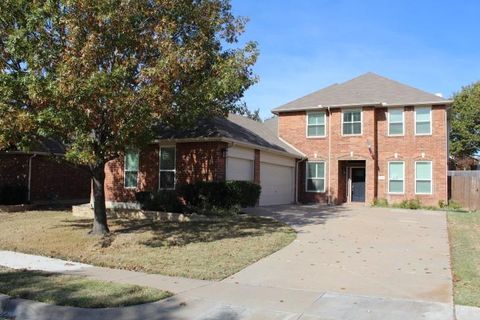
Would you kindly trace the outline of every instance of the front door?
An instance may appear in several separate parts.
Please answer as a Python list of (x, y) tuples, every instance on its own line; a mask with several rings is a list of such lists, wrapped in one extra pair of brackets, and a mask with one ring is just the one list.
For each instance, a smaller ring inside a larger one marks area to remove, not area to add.
[(351, 202), (365, 202), (365, 168), (351, 168)]

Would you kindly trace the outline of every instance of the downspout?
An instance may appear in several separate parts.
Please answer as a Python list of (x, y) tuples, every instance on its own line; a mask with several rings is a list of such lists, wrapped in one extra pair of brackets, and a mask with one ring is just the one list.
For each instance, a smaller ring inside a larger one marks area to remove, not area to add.
[(330, 187), (331, 173), (331, 119), (331, 113), (330, 106), (327, 106), (328, 114), (328, 163), (328, 174), (327, 185), (328, 191), (327, 202), (330, 206), (331, 202), (331, 191)]
[(31, 198), (31, 184), (32, 166), (32, 162), (33, 158), (37, 156), (37, 154), (33, 154), (33, 155), (29, 157), (28, 162), (28, 191), (27, 200), (30, 204)]

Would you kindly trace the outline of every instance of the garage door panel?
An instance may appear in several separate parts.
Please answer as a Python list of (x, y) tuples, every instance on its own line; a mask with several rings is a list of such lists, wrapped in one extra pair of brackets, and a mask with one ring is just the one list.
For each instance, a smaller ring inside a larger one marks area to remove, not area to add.
[(262, 189), (260, 200), (260, 205), (265, 205), (288, 204), (294, 201), (294, 167), (283, 166), (269, 163), (263, 163), (262, 161), (260, 168), (260, 178)]

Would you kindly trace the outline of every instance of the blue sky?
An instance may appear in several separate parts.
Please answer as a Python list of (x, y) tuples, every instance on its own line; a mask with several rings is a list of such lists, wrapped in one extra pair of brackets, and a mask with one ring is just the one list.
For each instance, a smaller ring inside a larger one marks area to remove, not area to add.
[(342, 82), (369, 71), (400, 81), (433, 93), (441, 93), (447, 98), (464, 85), (480, 80), (480, 1), (470, 0), (433, 1), (427, 0), (385, 1), (301, 0), (232, 0), (233, 10), (236, 15), (247, 16), (250, 20), (240, 41), (254, 40), (259, 43), (260, 56), (254, 70), (260, 79), (259, 83), (248, 90), (244, 98), (251, 110), (260, 108), (262, 118), (271, 117), (270, 109), (335, 82)]

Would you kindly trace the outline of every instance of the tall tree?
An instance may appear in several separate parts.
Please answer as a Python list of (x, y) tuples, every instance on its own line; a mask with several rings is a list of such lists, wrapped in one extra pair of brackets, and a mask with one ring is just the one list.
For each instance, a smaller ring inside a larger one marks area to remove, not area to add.
[(64, 140), (68, 147), (66, 157), (72, 162), (89, 166), (93, 182), (94, 206), (94, 221), (91, 233), (102, 234), (109, 232), (105, 208), (104, 171), (106, 162), (119, 157), (128, 146), (140, 147), (152, 140), (150, 127), (159, 121), (181, 126), (190, 123), (198, 117), (225, 115), (229, 112), (237, 112), (242, 106), (238, 103), (246, 89), (257, 81), (251, 69), (257, 58), (256, 44), (249, 41), (243, 48), (236, 45), (238, 36), (243, 32), (246, 19), (233, 16), (229, 0), (3, 0), (0, 5), (0, 148), (10, 145), (25, 146), (35, 137), (53, 135)]
[(470, 85), (463, 87), (462, 90), (454, 95), (454, 102), (451, 109), (450, 118), (451, 127), (450, 138), (451, 143), (450, 148), (450, 152), (453, 157), (457, 159), (461, 159), (465, 157), (474, 155), (479, 153), (480, 149), (480, 82), (477, 82)]

